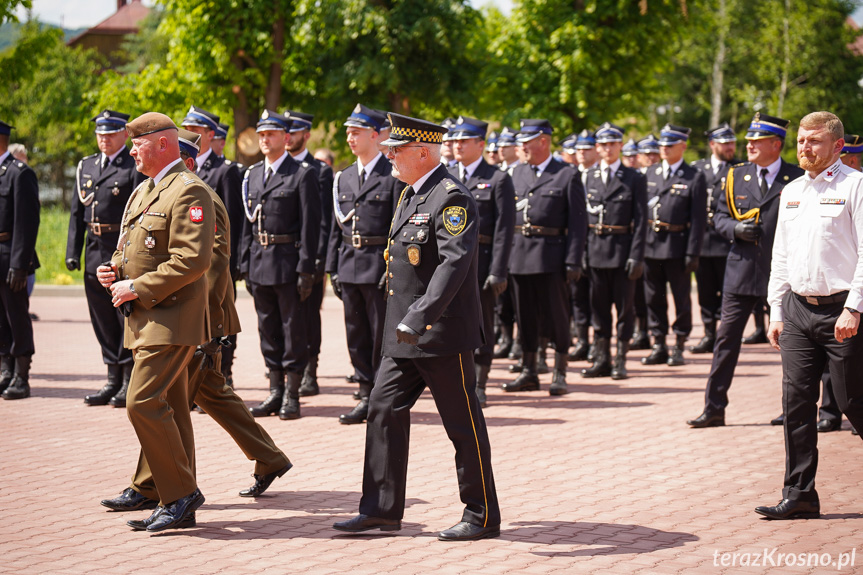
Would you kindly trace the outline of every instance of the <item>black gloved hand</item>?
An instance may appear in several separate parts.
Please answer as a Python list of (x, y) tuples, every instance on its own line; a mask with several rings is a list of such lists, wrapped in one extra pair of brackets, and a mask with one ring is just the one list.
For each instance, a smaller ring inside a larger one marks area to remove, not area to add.
[(691, 273), (695, 272), (698, 266), (699, 262), (699, 256), (693, 256), (687, 255), (685, 258), (685, 273)]
[(80, 261), (78, 258), (68, 258), (64, 261), (68, 271), (81, 270)]
[(386, 288), (387, 279), (387, 275), (386, 270), (383, 275), (381, 277), (378, 283), (378, 289), (385, 290)]
[(342, 300), (342, 289), (338, 274), (330, 274), (330, 282), (333, 292), (338, 299)]
[(581, 266), (570, 266), (568, 265), (566, 269), (566, 279), (567, 283), (572, 284), (577, 282), (581, 279), (583, 272)]
[(629, 280), (637, 280), (642, 277), (644, 269), (644, 261), (637, 261), (633, 259), (628, 259), (625, 264), (625, 271)]
[(420, 334), (408, 326), (400, 322), (397, 326), (397, 343), (405, 343), (411, 345), (418, 345)]
[(6, 281), (11, 291), (15, 292), (23, 290), (26, 286), (27, 282), (27, 272), (24, 270), (9, 268), (7, 275)]
[(214, 355), (219, 352), (221, 348), (221, 342), (219, 338), (215, 338), (202, 345), (198, 346), (195, 353), (195, 357), (198, 358), (203, 357), (202, 363), (200, 369), (202, 371), (213, 369), (215, 365)]
[(490, 274), (486, 279), (482, 287), (483, 291), (488, 289), (492, 290), (493, 296), (496, 298), (500, 296), (507, 288), (508, 284), (507, 278), (503, 278)]
[(323, 281), (325, 276), (325, 262), (320, 259), (316, 259), (315, 262), (314, 279), (314, 283), (319, 283)]
[(299, 273), (297, 284), (297, 289), (301, 302), (305, 301), (311, 294), (314, 283), (314, 278), (313, 274), (303, 273)]
[(762, 234), (762, 229), (759, 224), (755, 223), (753, 219), (746, 220), (743, 220), (737, 223), (734, 228), (734, 232), (735, 238), (744, 241), (753, 243), (758, 241)]
[(232, 282), (236, 282), (242, 279), (242, 275), (239, 269), (240, 268), (232, 268), (230, 274), (231, 272), (231, 276)]

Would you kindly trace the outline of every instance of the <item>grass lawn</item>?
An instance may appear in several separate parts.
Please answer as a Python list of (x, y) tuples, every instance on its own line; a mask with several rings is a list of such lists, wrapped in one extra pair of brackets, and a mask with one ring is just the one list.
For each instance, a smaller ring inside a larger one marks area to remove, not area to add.
[[(61, 206), (51, 205), (53, 206), (42, 206), (40, 217), (40, 225), (36, 249), (41, 265), (36, 272), (36, 282), (42, 284), (68, 285), (83, 284), (83, 272), (78, 270), (70, 272), (66, 269), (65, 258), (69, 219), (69, 211)], [(83, 261), (83, 249), (81, 255)]]

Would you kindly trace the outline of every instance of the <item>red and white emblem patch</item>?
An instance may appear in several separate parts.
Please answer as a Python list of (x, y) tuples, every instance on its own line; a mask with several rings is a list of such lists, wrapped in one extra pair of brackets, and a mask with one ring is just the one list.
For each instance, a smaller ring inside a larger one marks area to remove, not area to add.
[(204, 218), (203, 211), (202, 207), (198, 206), (190, 207), (190, 218), (192, 222), (198, 223), (202, 222)]

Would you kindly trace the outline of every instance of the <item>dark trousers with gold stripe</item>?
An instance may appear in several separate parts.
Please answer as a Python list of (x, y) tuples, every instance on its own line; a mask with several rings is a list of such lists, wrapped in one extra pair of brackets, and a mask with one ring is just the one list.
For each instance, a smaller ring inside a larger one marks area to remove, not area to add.
[(447, 434), (454, 446), (460, 497), (465, 506), (462, 520), (480, 526), (500, 525), (500, 514), (491, 465), (489, 441), (485, 421), (475, 394), (475, 373), (472, 351), (454, 355), (422, 358), (399, 358), (383, 357), (370, 400), (366, 439), (363, 490), (358, 512), (366, 515), (400, 520), (404, 513), (410, 427), (410, 410), (426, 387), (430, 389)]

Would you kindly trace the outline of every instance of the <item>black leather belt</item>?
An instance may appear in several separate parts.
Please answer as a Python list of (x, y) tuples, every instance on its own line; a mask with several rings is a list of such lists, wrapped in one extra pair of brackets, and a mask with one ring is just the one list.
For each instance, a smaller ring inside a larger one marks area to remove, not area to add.
[(478, 240), (479, 244), (484, 244), (489, 245), (493, 244), (493, 236), (480, 234), (478, 236)]
[(349, 235), (342, 234), (343, 242), (355, 248), (370, 246), (387, 245), (388, 241), (388, 238), (384, 236), (371, 236)]
[(521, 233), (524, 237), (539, 236), (556, 236), (567, 235), (568, 231), (567, 228), (555, 228), (527, 224), (523, 225), (519, 225), (515, 226), (515, 233)]
[(3, 242), (8, 241), (12, 239), (12, 233), (10, 232), (4, 232), (0, 233), (0, 242)]
[(801, 301), (811, 305), (824, 305), (843, 302), (846, 300), (849, 293), (846, 289), (846, 291), (836, 293), (829, 296), (805, 296), (794, 293), (794, 296)]
[(258, 243), (263, 246), (267, 246), (273, 244), (282, 244), (293, 243), (298, 241), (297, 235), (293, 234), (269, 234), (265, 232), (256, 234)]
[(648, 220), (648, 223), (652, 228), (654, 232), (664, 231), (671, 232), (680, 232), (684, 231), (690, 227), (689, 223), (679, 225), (671, 224), (652, 220)]
[(589, 228), (594, 230), (595, 235), (627, 235), (632, 233), (633, 229), (633, 225), (625, 226), (616, 225), (596, 224), (589, 224)]
[(121, 224), (109, 224), (98, 222), (87, 222), (89, 229), (91, 234), (98, 236), (102, 235), (103, 233), (118, 232), (121, 228)]

